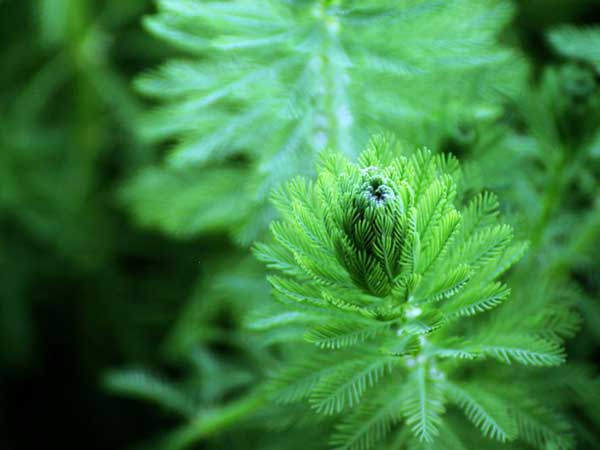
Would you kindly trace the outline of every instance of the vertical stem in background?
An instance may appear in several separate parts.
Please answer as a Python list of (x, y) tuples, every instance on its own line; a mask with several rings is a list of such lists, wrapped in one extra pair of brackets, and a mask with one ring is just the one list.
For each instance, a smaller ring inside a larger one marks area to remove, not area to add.
[(210, 411), (206, 411), (202, 413), (188, 425), (182, 428), (176, 432), (169, 438), (167, 446), (168, 450), (182, 450), (197, 442), (230, 428), (242, 420), (246, 418), (266, 404), (266, 396), (261, 392), (253, 392), (248, 395), (219, 408)]
[(571, 152), (563, 146), (561, 146), (561, 155), (550, 176), (548, 185), (543, 197), (542, 211), (533, 231), (531, 240), (533, 249), (538, 250), (543, 243), (543, 239), (549, 223), (556, 212), (563, 202), (568, 187), (573, 178), (577, 173), (580, 165), (587, 155), (583, 149), (577, 149)]
[(355, 152), (350, 134), (348, 130), (354, 119), (348, 97), (347, 89), (350, 79), (347, 69), (350, 65), (350, 61), (340, 41), (339, 36), (341, 25), (337, 17), (331, 15), (328, 9), (336, 7), (340, 1), (334, 0), (320, 2), (313, 12), (313, 16), (319, 18), (322, 24), (324, 37), (319, 58), (319, 74), (321, 90), (317, 93), (322, 112), (317, 118), (317, 136), (319, 132), (325, 139), (318, 138), (314, 140), (317, 153), (328, 147), (334, 148), (341, 151), (351, 158)]
[(102, 264), (109, 247), (106, 245), (110, 230), (101, 224), (101, 232), (93, 240), (89, 239), (90, 226), (97, 223), (103, 216), (102, 189), (99, 185), (101, 173), (98, 169), (98, 164), (104, 145), (106, 122), (103, 116), (103, 106), (92, 82), (92, 75), (96, 69), (95, 62), (105, 57), (98, 43), (94, 23), (97, 13), (94, 4), (91, 0), (68, 0), (64, 13), (68, 16), (65, 42), (63, 48), (71, 73), (71, 79), (64, 92), (59, 93), (66, 97), (66, 104), (71, 110), (67, 111), (66, 130), (68, 136), (64, 153), (63, 179), (61, 189), (64, 193), (61, 219), (64, 224), (58, 233), (70, 233), (69, 238), (59, 237), (61, 241), (73, 247), (66, 250), (76, 255), (80, 264), (84, 267), (93, 267)]
[(537, 251), (543, 242), (543, 238), (549, 221), (554, 212), (556, 206), (562, 198), (565, 183), (564, 176), (565, 168), (567, 164), (567, 160), (564, 149), (561, 149), (561, 155), (560, 159), (553, 169), (553, 171), (550, 177), (550, 181), (544, 194), (541, 213), (536, 223), (533, 231), (533, 235), (531, 240), (533, 249)]
[(330, 126), (330, 136), (333, 147), (352, 157), (354, 152), (349, 131), (348, 130), (353, 121), (352, 110), (348, 98), (347, 87), (350, 82), (350, 76), (347, 71), (350, 64), (349, 58), (342, 46), (338, 36), (340, 29), (340, 25), (338, 19), (330, 18), (327, 27), (329, 41), (326, 56), (328, 64), (326, 67), (327, 71), (327, 86), (329, 94), (327, 107)]
[(75, 113), (72, 120), (75, 124), (73, 146), (70, 150), (70, 162), (74, 168), (69, 172), (77, 179), (72, 180), (79, 196), (76, 200), (75, 207), (85, 204), (86, 198), (92, 190), (94, 166), (100, 150), (101, 129), (97, 119), (100, 111), (86, 72), (86, 41), (89, 23), (89, 0), (70, 0), (69, 9), (68, 50), (75, 74), (75, 89), (72, 94), (75, 102)]

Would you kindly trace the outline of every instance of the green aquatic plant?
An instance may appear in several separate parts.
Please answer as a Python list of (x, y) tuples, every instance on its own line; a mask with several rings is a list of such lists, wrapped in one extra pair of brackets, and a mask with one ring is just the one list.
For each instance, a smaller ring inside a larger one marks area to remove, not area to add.
[[(181, 240), (215, 242), (214, 252), (201, 253), (204, 274), (164, 341), (169, 368), (178, 367), (163, 393), (148, 372), (112, 373), (107, 384), (117, 392), (152, 400), (173, 411), (171, 393), (194, 400), (187, 410), (180, 409), (181, 423), (159, 448), (182, 448), (206, 439), (211, 448), (316, 448), (377, 449), (572, 448), (575, 442), (592, 443), (597, 382), (590, 366), (564, 364), (563, 340), (574, 335), (580, 323), (577, 308), (591, 325), (596, 306), (582, 296), (568, 272), (593, 259), (598, 207), (588, 208), (598, 185), (592, 156), (598, 153), (593, 29), (570, 29), (559, 39), (570, 62), (560, 69), (544, 69), (540, 82), (526, 84), (526, 64), (510, 46), (515, 28), (509, 24), (514, 7), (507, 1), (476, 0), (342, 1), (228, 1), (162, 0), (143, 23), (153, 35), (173, 46), (173, 55), (161, 66), (138, 77), (135, 86), (153, 105), (139, 127), (140, 134), (166, 152), (164, 161), (143, 169), (122, 190), (123, 203), (137, 223)], [(276, 240), (256, 247), (269, 265), (277, 304), (268, 299), (264, 269), (244, 256), (256, 237), (265, 241), (269, 223), (280, 214), (272, 228)], [(354, 166), (371, 133), (392, 129), (410, 148), (427, 144), (433, 151), (406, 152), (377, 140)], [(590, 341), (572, 344), (568, 355), (592, 351)], [(238, 248), (217, 240), (225, 235), (234, 239)], [(318, 181), (313, 180), (315, 161), (320, 161)], [(266, 201), (274, 188), (275, 209)]]
[(264, 329), (294, 328), (281, 342), (290, 350), (291, 359), (271, 384), (272, 395), (283, 402), (306, 400), (316, 414), (336, 416), (338, 422), (330, 442), (338, 449), (384, 448), (392, 439), (399, 445), (430, 445), (434, 448), (469, 448), (466, 443), (460, 446), (463, 424), (447, 419), (446, 409), (459, 408), (484, 436), (500, 442), (525, 441), (537, 448), (570, 448), (570, 437), (560, 419), (552, 429), (532, 418), (537, 414), (553, 416), (544, 399), (530, 394), (530, 387), (540, 375), (528, 368), (556, 367), (566, 360), (562, 340), (571, 335), (578, 322), (554, 333), (546, 333), (544, 318), (553, 315), (568, 317), (569, 306), (541, 304), (526, 317), (501, 312), (510, 298), (510, 289), (502, 280), (503, 274), (522, 257), (528, 245), (513, 239), (513, 229), (499, 220), (497, 199), (491, 193), (481, 193), (461, 208), (459, 200), (459, 167), (455, 158), (420, 149), (407, 157), (386, 139), (374, 139), (355, 165), (337, 151), (321, 157), (316, 182), (296, 177), (272, 197), (281, 218), (270, 226), (274, 241), (256, 246), (258, 256), (274, 272), (268, 277), (280, 306), (259, 320)]

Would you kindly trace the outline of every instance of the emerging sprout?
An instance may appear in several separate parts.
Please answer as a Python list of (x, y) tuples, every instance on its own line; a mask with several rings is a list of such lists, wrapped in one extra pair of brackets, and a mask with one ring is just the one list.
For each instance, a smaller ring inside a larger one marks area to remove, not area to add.
[[(399, 149), (379, 138), (372, 141), (368, 150), (361, 155), (357, 164), (352, 164), (342, 155), (335, 153), (323, 156), (316, 184), (298, 177), (275, 195), (275, 203), (282, 213), (282, 220), (271, 227), (279, 245), (272, 248), (260, 246), (264, 258), (275, 268), (293, 267), (294, 278), (320, 302), (382, 320), (402, 317), (416, 320), (415, 311), (425, 311), (421, 305), (446, 299), (461, 304), (461, 299), (473, 284), (484, 289), (499, 273), (490, 263), (503, 253), (512, 236), (512, 230), (507, 225), (499, 225), (477, 233), (476, 222), (467, 215), (466, 221), (454, 204), (457, 190), (458, 165), (455, 159), (422, 150), (410, 157), (399, 155)], [(492, 196), (486, 195), (481, 201), (495, 202)], [(470, 306), (465, 304), (460, 313), (466, 312)]]

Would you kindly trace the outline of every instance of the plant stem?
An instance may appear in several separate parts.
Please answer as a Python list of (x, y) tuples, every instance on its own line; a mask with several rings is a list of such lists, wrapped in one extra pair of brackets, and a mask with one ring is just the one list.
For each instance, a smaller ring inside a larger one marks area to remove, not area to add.
[(202, 412), (185, 427), (177, 431), (171, 438), (168, 446), (169, 450), (181, 450), (198, 441), (220, 433), (236, 424), (253, 413), (265, 404), (266, 400), (266, 395), (261, 391), (248, 394), (247, 396), (232, 402), (224, 406)]

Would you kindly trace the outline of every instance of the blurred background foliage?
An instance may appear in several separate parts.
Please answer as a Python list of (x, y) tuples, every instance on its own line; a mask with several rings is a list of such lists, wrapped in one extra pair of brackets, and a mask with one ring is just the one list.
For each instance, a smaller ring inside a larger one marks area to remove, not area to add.
[[(273, 30), (287, 32), (258, 43), (263, 28), (251, 23), (233, 37), (224, 9), (177, 15), (200, 1), (104, 0), (0, 0), (0, 214), (0, 445), (5, 449), (32, 448), (41, 440), (56, 448), (180, 448), (231, 424), (257, 409), (254, 389), (279, 356), (244, 328), (244, 321), (269, 294), (262, 269), (248, 252), (252, 241), (263, 234), (273, 213), (265, 202), (270, 188), (294, 173), (310, 173), (317, 152), (331, 144), (354, 156), (372, 132), (393, 131), (405, 141), (456, 154), (466, 165), (465, 190), (493, 189), (533, 247), (512, 278), (525, 286), (534, 273), (566, 290), (583, 315), (582, 330), (569, 346), (571, 369), (587, 376), (556, 374), (572, 381), (574, 421), (581, 448), (597, 446), (600, 412), (577, 399), (591, 393), (600, 338), (600, 32), (581, 33), (577, 27), (597, 26), (600, 21), (599, 1), (533, 0), (516, 4), (514, 14), (491, 1), (463, 2), (469, 10), (476, 3), (490, 22), (482, 36), (471, 30), (460, 15), (435, 16), (444, 27), (428, 29), (420, 20), (400, 31), (403, 41), (398, 49), (377, 27), (341, 35), (342, 47), (336, 47), (335, 24), (312, 30), (310, 13), (318, 1), (283, 2), (291, 10), (261, 9)], [(266, 444), (254, 425), (263, 421), (260, 410), (230, 433), (212, 441), (207, 448), (292, 448), (298, 440), (275, 433)], [(420, 35), (432, 30), (441, 35), (456, 31), (454, 59), (474, 58), (465, 68), (448, 61), (447, 49), (427, 48), (427, 58), (417, 52)], [(365, 62), (361, 70), (349, 70), (340, 48), (347, 48)], [(234, 67), (227, 54), (242, 38), (242, 50)], [(484, 36), (476, 54), (464, 42)], [(207, 51), (206, 40), (225, 35), (216, 46)], [(259, 3), (237, 1), (250, 11)], [(381, 57), (393, 55), (404, 65)], [(318, 435), (321, 425), (308, 428)]]

